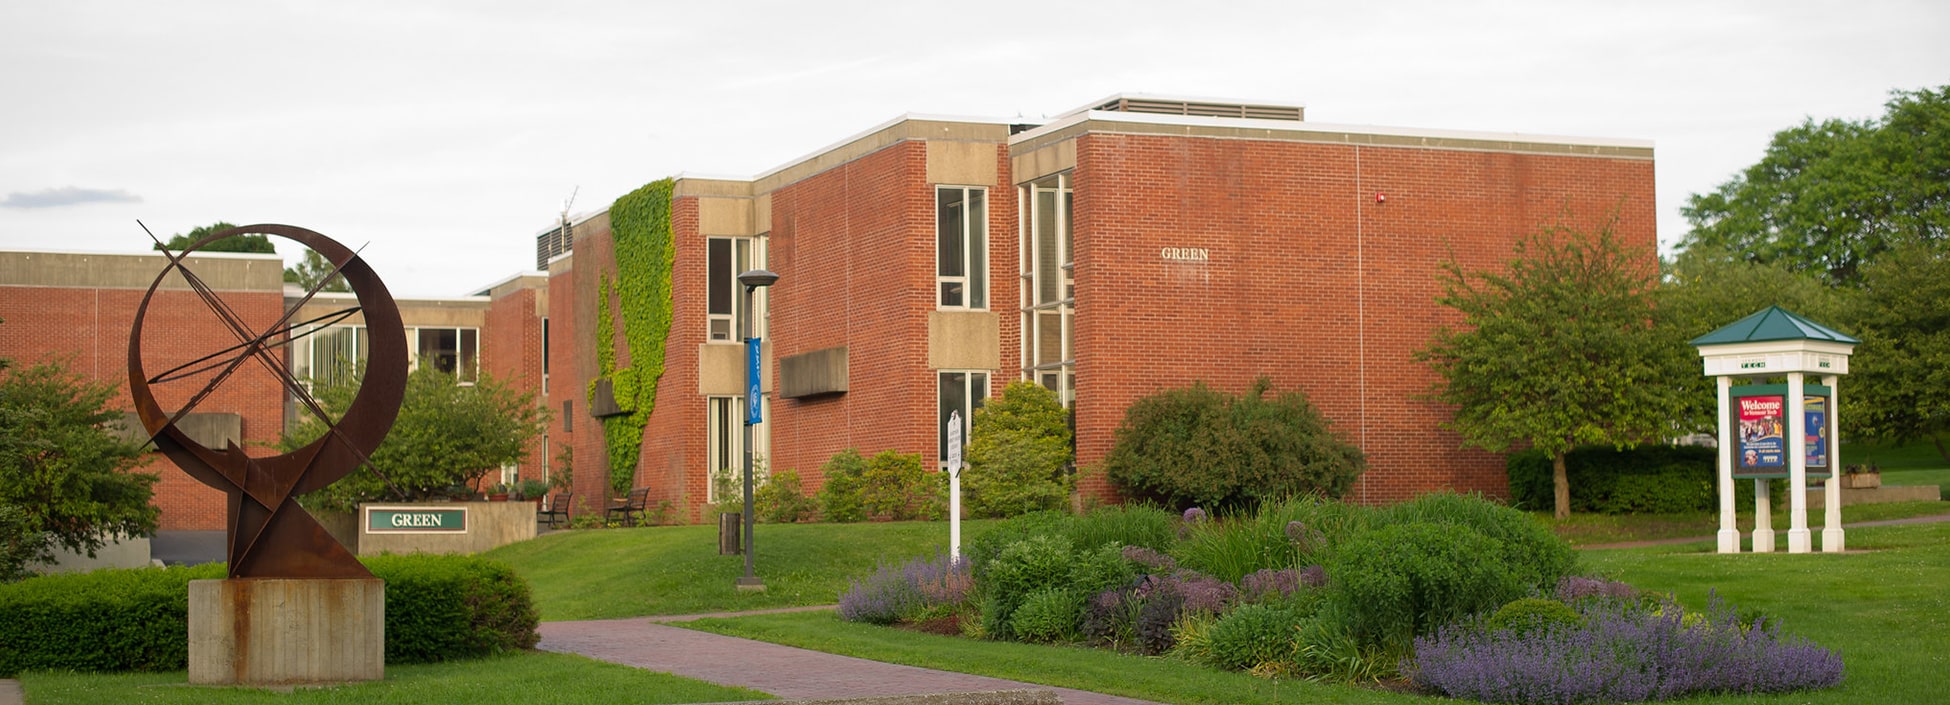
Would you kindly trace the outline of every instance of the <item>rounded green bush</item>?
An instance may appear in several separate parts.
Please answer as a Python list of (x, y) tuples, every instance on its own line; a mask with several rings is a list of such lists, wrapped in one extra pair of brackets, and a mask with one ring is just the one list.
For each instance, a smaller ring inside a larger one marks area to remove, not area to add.
[(1494, 552), (1523, 585), (1540, 593), (1551, 591), (1563, 577), (1576, 570), (1576, 554), (1568, 543), (1527, 514), (1474, 494), (1466, 495), (1445, 491), (1425, 494), (1409, 501), (1382, 509), (1377, 523), (1381, 525), (1421, 523), (1443, 524), (1466, 527), (1495, 542)]
[(1306, 494), (1340, 497), (1365, 468), (1365, 459), (1359, 448), (1342, 440), (1303, 394), (1293, 391), (1274, 393), (1269, 379), (1262, 377), (1244, 394), (1229, 394), (1197, 383), (1188, 388), (1166, 390), (1138, 400), (1129, 407), (1103, 466), (1109, 479), (1129, 495), (1160, 499), (1172, 506), (1200, 506), (1208, 509), (1249, 506)]
[(1221, 615), (1206, 633), (1207, 644), (1204, 654), (1209, 661), (1206, 665), (1229, 670), (1248, 670), (1270, 663), (1292, 663), (1295, 659), (1296, 640), (1299, 634), (1298, 626), (1305, 620), (1297, 611), (1282, 605), (1246, 604), (1237, 607)]
[(1504, 552), (1498, 542), (1466, 526), (1428, 522), (1389, 525), (1357, 536), (1336, 554), (1335, 564), (1328, 569), (1333, 598), (1346, 616), (1348, 627), (1362, 644), (1404, 653), (1414, 636), (1474, 613), (1485, 611), (1525, 595), (1525, 584), (1503, 559)]
[(1523, 598), (1506, 603), (1489, 618), (1487, 625), (1491, 630), (1510, 631), (1523, 635), (1582, 625), (1583, 619), (1574, 609), (1563, 603), (1554, 600), (1539, 598)]
[(990, 635), (999, 638), (1013, 638), (1013, 614), (1030, 595), (1046, 590), (1068, 588), (1072, 573), (1073, 554), (1066, 540), (1048, 535), (1036, 535), (1006, 546), (988, 568), (986, 583), (978, 583), (986, 596), (983, 612), (983, 622)]
[(1047, 588), (1027, 595), (1009, 617), (1009, 627), (1014, 637), (1022, 641), (1046, 643), (1073, 641), (1076, 637), (1084, 601), (1081, 593), (1063, 588)]

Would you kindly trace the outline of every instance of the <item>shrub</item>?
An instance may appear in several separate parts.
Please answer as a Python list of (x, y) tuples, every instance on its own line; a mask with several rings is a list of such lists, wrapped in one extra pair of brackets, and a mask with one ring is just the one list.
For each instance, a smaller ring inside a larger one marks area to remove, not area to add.
[(1378, 522), (1384, 524), (1402, 524), (1424, 522), (1466, 527), (1492, 540), (1502, 561), (1524, 586), (1540, 592), (1552, 589), (1575, 568), (1576, 556), (1569, 544), (1527, 514), (1487, 500), (1478, 495), (1462, 495), (1451, 492), (1434, 492), (1381, 510)]
[(823, 482), (819, 495), (822, 516), (826, 521), (843, 523), (863, 521), (867, 516), (862, 504), (861, 489), (866, 468), (866, 460), (855, 450), (850, 448), (841, 451), (829, 459), (822, 467)]
[(1588, 599), (1602, 599), (1620, 601), (1631, 601), (1637, 596), (1637, 590), (1628, 584), (1620, 582), (1581, 576), (1565, 576), (1551, 593), (1557, 600), (1569, 604)]
[(910, 621), (939, 608), (951, 608), (967, 601), (972, 583), (966, 561), (955, 561), (944, 553), (930, 558), (916, 558), (899, 565), (885, 564), (864, 578), (853, 580), (839, 598), (839, 613), (844, 620), (881, 624)]
[(1801, 639), (1784, 637), (1777, 627), (1748, 626), (1733, 619), (1734, 611), (1715, 600), (1705, 618), (1688, 625), (1678, 609), (1659, 614), (1617, 604), (1585, 603), (1584, 626), (1572, 629), (1537, 631), (1517, 638), (1458, 625), (1415, 640), (1411, 678), (1416, 684), (1454, 697), (1501, 703), (1627, 702), (1672, 699), (1700, 693), (1776, 693), (1835, 686), (1844, 674), (1839, 655)]
[(926, 470), (919, 454), (904, 454), (891, 450), (881, 452), (868, 460), (862, 473), (859, 494), (861, 508), (868, 519), (899, 521), (942, 518), (945, 505), (946, 477), (944, 473)]
[(1071, 573), (1072, 554), (1066, 541), (1056, 536), (1036, 535), (1006, 546), (989, 567), (986, 581), (980, 584), (986, 597), (982, 613), (984, 627), (991, 637), (1005, 639), (1014, 638), (1012, 615), (1029, 595), (1051, 588), (1067, 588)]
[(1030, 381), (1017, 381), (1008, 385), (974, 414), (967, 452), (968, 466), (963, 469), (961, 479), (965, 495), (963, 505), (970, 517), (1008, 517), (1032, 511), (1063, 509), (1073, 488), (1066, 469), (1071, 457), (1071, 432), (1067, 413), (1053, 392)]
[(1539, 632), (1572, 628), (1582, 624), (1582, 617), (1571, 607), (1555, 600), (1539, 598), (1522, 598), (1506, 604), (1489, 617), (1486, 623), (1487, 628), (1494, 630), (1511, 631), (1523, 637)]
[(1055, 511), (1044, 511), (1025, 514), (1008, 519), (969, 539), (965, 544), (963, 553), (964, 559), (969, 561), (972, 574), (978, 587), (988, 585), (988, 568), (1004, 549), (1017, 542), (1035, 536), (1066, 536), (1069, 524), (1075, 519), (1066, 513)]
[(1398, 659), (1389, 656), (1378, 647), (1361, 644), (1349, 630), (1347, 612), (1334, 602), (1326, 602), (1311, 618), (1302, 620), (1296, 629), (1296, 670), (1311, 677), (1348, 682), (1374, 682), (1396, 675)]
[[(180, 670), (187, 667), (187, 587), (190, 580), (221, 579), (225, 574), (222, 564), (162, 569), (99, 570), (88, 573), (43, 576), (0, 587), (0, 675), (10, 676), (23, 670), (134, 671)], [(466, 556), (409, 555), (362, 558), (376, 576), (386, 580), (386, 662), (398, 664), (476, 657), (535, 645), (537, 616), (526, 584), (503, 564)]]
[[(1634, 513), (1675, 513), (1713, 510), (1717, 505), (1717, 449), (1700, 446), (1644, 445), (1622, 451), (1610, 446), (1577, 447), (1566, 456), (1566, 472), (1570, 486), (1572, 511), (1611, 514)], [(1549, 458), (1534, 450), (1512, 454), (1505, 463), (1514, 507), (1547, 508), (1553, 505), (1552, 467)], [(1737, 506), (1752, 506), (1752, 482), (1735, 482)]]
[(1142, 547), (1160, 551), (1167, 550), (1176, 540), (1176, 519), (1172, 513), (1152, 505), (1132, 504), (1101, 507), (1068, 521), (1065, 532), (1073, 547), (1083, 551), (1108, 545)]
[(1250, 670), (1271, 663), (1291, 663), (1294, 659), (1297, 628), (1303, 618), (1294, 609), (1282, 604), (1243, 604), (1225, 613), (1212, 623), (1206, 633), (1205, 665), (1231, 670)]
[(759, 520), (771, 523), (793, 523), (812, 520), (818, 514), (818, 501), (804, 495), (801, 481), (796, 471), (786, 470), (774, 474), (761, 486), (754, 490), (754, 510)]
[(0, 584), (24, 579), (34, 574), (26, 568), (32, 564), (37, 563), (47, 554), (53, 543), (53, 537), (46, 532), (39, 530), (34, 519), (23, 510), (10, 504), (0, 503)]
[(1298, 392), (1284, 392), (1268, 398), (1271, 382), (1262, 376), (1245, 395), (1224, 394), (1198, 383), (1189, 388), (1169, 390), (1140, 399), (1129, 407), (1103, 466), (1111, 480), (1131, 495), (1161, 498), (1172, 506), (1239, 507), (1308, 494), (1336, 497), (1343, 495), (1366, 465), (1360, 450), (1338, 439), (1328, 423)]
[(1407, 650), (1413, 637), (1468, 615), (1496, 607), (1525, 594), (1523, 584), (1502, 560), (1503, 552), (1497, 542), (1467, 527), (1418, 522), (1381, 527), (1353, 539), (1328, 570), (1335, 601), (1344, 608), (1351, 633), (1365, 646), (1377, 646), (1396, 653)]
[(386, 581), (386, 657), (388, 663), (421, 663), (479, 657), (533, 647), (539, 639), (537, 628), (539, 618), (527, 584), (508, 565), (476, 557), (419, 554), (411, 555), (384, 555), (361, 559), (376, 576)]
[(1140, 574), (1139, 567), (1124, 557), (1122, 547), (1113, 543), (1107, 543), (1094, 550), (1074, 551), (1068, 586), (1083, 595), (1094, 595), (1103, 591), (1133, 586)]
[(1025, 597), (1009, 618), (1009, 627), (1014, 637), (1023, 641), (1045, 643), (1071, 641), (1076, 638), (1083, 602), (1078, 591), (1056, 587), (1041, 589)]

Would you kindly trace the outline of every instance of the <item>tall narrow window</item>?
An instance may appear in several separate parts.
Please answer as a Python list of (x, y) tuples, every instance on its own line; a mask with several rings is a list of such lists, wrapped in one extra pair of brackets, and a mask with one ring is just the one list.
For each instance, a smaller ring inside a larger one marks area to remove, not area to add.
[(972, 417), (974, 410), (982, 407), (988, 395), (988, 373), (976, 371), (944, 371), (939, 373), (939, 413), (936, 426), (938, 441), (938, 460), (945, 470), (947, 457), (947, 427), (951, 414), (958, 412), (962, 423), (964, 450), (972, 427)]
[[(707, 243), (707, 290), (708, 338), (714, 341), (739, 341), (744, 291), (736, 276), (746, 271), (764, 266), (762, 240), (751, 238), (708, 238)], [(762, 312), (764, 292), (759, 291), (753, 306)], [(763, 330), (754, 330), (753, 335), (761, 335)]]
[[(742, 493), (745, 408), (745, 398), (741, 396), (707, 396), (707, 502), (726, 501)], [(763, 463), (769, 447), (766, 424), (762, 422), (753, 427), (754, 482), (762, 482), (767, 474)], [(761, 399), (761, 410), (769, 409)]]
[(1024, 376), (1056, 392), (1066, 407), (1075, 401), (1074, 313), (1075, 309), (1071, 232), (1073, 196), (1067, 172), (1034, 181), (1022, 187), (1022, 202), (1028, 206), (1022, 220), (1021, 276)]
[(938, 307), (982, 309), (987, 308), (987, 218), (984, 189), (971, 187), (937, 187), (937, 273)]

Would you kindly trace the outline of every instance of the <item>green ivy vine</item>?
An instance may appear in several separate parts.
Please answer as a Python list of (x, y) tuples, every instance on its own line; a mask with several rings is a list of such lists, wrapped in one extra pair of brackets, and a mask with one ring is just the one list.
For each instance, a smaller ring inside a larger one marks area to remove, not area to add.
[(627, 413), (603, 418), (611, 471), (611, 490), (620, 495), (629, 491), (640, 454), (642, 433), (654, 407), (657, 385), (662, 375), (665, 349), (672, 318), (671, 280), (674, 244), (670, 215), (674, 181), (667, 178), (650, 183), (616, 200), (608, 211), (614, 240), (617, 278), (613, 287), (622, 313), (622, 331), (631, 366), (616, 368), (617, 352), (610, 347), (614, 338), (613, 317), (609, 308), (611, 281), (605, 276), (601, 281), (601, 300), (598, 309), (598, 355), (602, 378), (609, 379), (618, 408)]

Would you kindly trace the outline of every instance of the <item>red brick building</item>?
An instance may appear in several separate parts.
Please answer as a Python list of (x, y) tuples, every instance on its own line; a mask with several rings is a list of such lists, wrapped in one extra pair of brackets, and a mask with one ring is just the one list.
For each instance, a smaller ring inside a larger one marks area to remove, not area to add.
[[(710, 473), (738, 467), (744, 381), (736, 273), (764, 266), (781, 278), (759, 294), (754, 326), (766, 342), (767, 417), (755, 444), (773, 469), (797, 469), (815, 489), (820, 465), (839, 449), (914, 451), (939, 461), (943, 419), (1015, 379), (1033, 379), (1057, 390), (1076, 413), (1078, 465), (1090, 467), (1106, 455), (1125, 408), (1140, 396), (1198, 381), (1237, 392), (1264, 374), (1280, 389), (1301, 389), (1371, 461), (1354, 498), (1383, 503), (1442, 487), (1505, 493), (1500, 457), (1462, 448), (1457, 436), (1438, 427), (1449, 411), (1419, 398), (1435, 378), (1411, 357), (1452, 314), (1434, 305), (1440, 264), (1453, 258), (1472, 269), (1500, 265), (1520, 235), (1555, 222), (1588, 228), (1613, 215), (1624, 241), (1651, 256), (1655, 246), (1652, 149), (1645, 142), (1324, 125), (1303, 122), (1301, 108), (1117, 96), (1033, 127), (997, 120), (905, 116), (749, 180), (675, 178), (672, 323), (635, 481), (693, 521), (711, 496)], [(597, 368), (591, 347), (598, 275), (615, 276), (614, 242), (601, 215), (543, 235), (574, 250), (549, 263), (556, 443), (573, 444), (578, 488), (586, 498), (602, 494), (604, 442), (583, 395)], [(1084, 493), (1111, 496), (1100, 475), (1085, 475)]]

